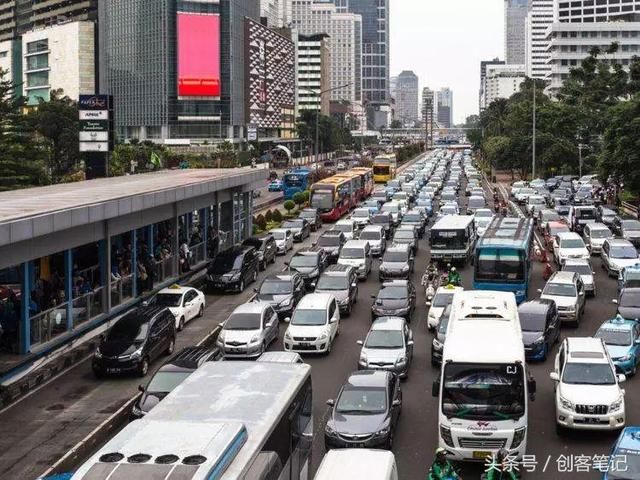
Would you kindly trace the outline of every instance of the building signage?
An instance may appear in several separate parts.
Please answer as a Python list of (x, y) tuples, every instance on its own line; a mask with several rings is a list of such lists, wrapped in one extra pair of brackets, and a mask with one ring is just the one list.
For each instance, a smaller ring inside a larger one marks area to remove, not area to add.
[(113, 98), (109, 95), (80, 95), (78, 103), (79, 111), (79, 151), (84, 153), (83, 157), (86, 165), (85, 172), (88, 179), (108, 176), (108, 154), (113, 149), (112, 120)]
[(209, 14), (178, 12), (177, 17), (177, 49), (178, 97), (219, 97), (221, 92), (220, 77), (220, 16), (216, 14)]
[(80, 120), (109, 120), (109, 110), (99, 110), (101, 111), (93, 110), (80, 110), (79, 112), (80, 116)]
[(80, 141), (80, 152), (105, 152), (105, 153), (109, 151), (109, 142)]
[(84, 111), (89, 110), (95, 110), (102, 111), (111, 109), (110, 100), (110, 96), (106, 95), (81, 95), (78, 103), (79, 109)]
[(249, 126), (247, 130), (247, 140), (250, 141), (256, 141), (258, 138), (258, 131), (256, 126)]
[(110, 122), (107, 120), (80, 120), (80, 132), (108, 132), (110, 129)]
[(80, 136), (80, 142), (109, 142), (109, 131), (80, 131), (79, 138)]

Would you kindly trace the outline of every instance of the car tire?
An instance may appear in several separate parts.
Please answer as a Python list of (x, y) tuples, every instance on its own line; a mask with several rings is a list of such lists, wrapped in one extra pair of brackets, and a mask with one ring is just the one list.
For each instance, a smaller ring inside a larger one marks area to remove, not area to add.
[(145, 377), (148, 372), (149, 368), (149, 361), (148, 357), (144, 357), (142, 360), (138, 369), (138, 376), (143, 377)]
[(203, 317), (204, 313), (204, 305), (201, 305), (199, 309), (198, 316), (199, 318)]
[(185, 319), (183, 315), (179, 320), (178, 323), (177, 331), (182, 331), (184, 328), (185, 323)]
[(168, 356), (173, 354), (175, 350), (175, 337), (172, 337), (166, 350), (165, 351), (165, 355), (167, 355)]
[(328, 355), (331, 353), (332, 348), (332, 344), (333, 342), (331, 338), (329, 338), (325, 354)]
[(346, 316), (351, 316), (352, 310), (352, 304), (353, 303), (349, 302), (346, 310), (345, 313)]
[(252, 279), (252, 283), (256, 282), (258, 278), (258, 271), (256, 270), (255, 269), (253, 275)]
[(245, 287), (244, 280), (241, 280), (238, 287), (238, 292), (241, 293), (244, 291)]
[(630, 372), (629, 371), (629, 376), (635, 376), (637, 372), (637, 366), (635, 363)]

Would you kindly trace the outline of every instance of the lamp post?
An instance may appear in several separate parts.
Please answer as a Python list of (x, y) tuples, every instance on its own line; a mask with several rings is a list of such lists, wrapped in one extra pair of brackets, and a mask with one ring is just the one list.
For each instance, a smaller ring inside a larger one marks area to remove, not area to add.
[(321, 111), (322, 103), (322, 95), (326, 93), (348, 87), (354, 84), (353, 82), (346, 84), (342, 85), (319, 91), (311, 89), (304, 88), (300, 88), (300, 90), (310, 92), (320, 97), (320, 103), (319, 107), (316, 111), (315, 140), (314, 168), (317, 172), (318, 167), (319, 145), (319, 120)]
[(579, 158), (579, 176), (582, 177), (583, 162), (582, 151), (584, 149), (589, 149), (588, 145), (587, 145), (580, 143), (578, 144)]

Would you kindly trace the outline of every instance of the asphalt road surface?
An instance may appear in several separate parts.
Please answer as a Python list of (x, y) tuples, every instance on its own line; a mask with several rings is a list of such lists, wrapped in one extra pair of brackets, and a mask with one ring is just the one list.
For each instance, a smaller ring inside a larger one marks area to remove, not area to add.
[[(35, 478), (135, 394), (140, 378), (121, 378), (96, 380), (92, 374), (89, 361), (85, 361), (35, 393), (0, 414), (0, 480)], [(430, 363), (431, 334), (427, 332), (424, 294), (419, 285), (420, 277), (428, 262), (429, 256), (427, 241), (423, 239), (420, 243), (413, 280), (418, 290), (418, 303), (411, 325), (415, 337), (414, 357), (408, 379), (403, 382), (403, 411), (395, 439), (394, 450), (402, 480), (424, 479), (437, 445), (437, 400), (431, 396), (431, 384), (438, 372)], [(580, 455), (590, 457), (607, 454), (616, 437), (615, 433), (578, 433), (560, 437), (555, 433), (554, 416), (553, 384), (549, 377), (555, 351), (546, 362), (530, 365), (538, 384), (537, 400), (529, 404), (528, 454), (535, 455), (538, 463), (536, 471), (525, 474), (526, 478), (537, 479), (600, 478), (595, 472), (578, 472), (576, 466), (570, 467), (563, 462), (576, 459)], [(316, 434), (313, 451), (313, 472), (318, 467), (324, 453), (323, 429), (328, 411), (325, 400), (333, 398), (350, 373), (356, 370), (360, 348), (355, 341), (364, 339), (371, 323), (370, 306), (380, 284), (377, 279), (377, 261), (368, 280), (360, 283), (358, 301), (351, 316), (342, 319), (341, 332), (330, 355), (304, 357), (312, 367)], [(615, 314), (615, 306), (610, 302), (616, 293), (615, 280), (607, 277), (600, 267), (600, 258), (593, 257), (598, 296), (588, 300), (584, 318), (578, 329), (563, 329), (562, 336), (588, 336), (594, 333), (602, 321)], [(203, 318), (190, 322), (178, 337), (177, 349), (196, 343), (229, 314), (235, 306), (251, 297), (253, 291), (249, 288), (243, 294), (218, 296), (207, 295), (207, 311)], [(640, 423), (640, 413), (635, 409), (639, 392), (638, 379), (630, 379), (626, 385), (627, 426)], [(543, 287), (541, 264), (535, 264), (530, 294), (531, 299), (537, 297), (536, 289)], [(461, 477), (478, 479), (482, 471), (481, 465), (461, 465)], [(275, 265), (270, 266), (266, 273), (282, 270), (287, 257), (279, 257)], [(472, 278), (470, 266), (461, 270), (465, 285), (470, 285)], [(270, 348), (277, 350), (282, 349), (281, 340)], [(286, 328), (283, 323), (280, 332), (282, 337)], [(262, 271), (259, 281), (266, 275)]]

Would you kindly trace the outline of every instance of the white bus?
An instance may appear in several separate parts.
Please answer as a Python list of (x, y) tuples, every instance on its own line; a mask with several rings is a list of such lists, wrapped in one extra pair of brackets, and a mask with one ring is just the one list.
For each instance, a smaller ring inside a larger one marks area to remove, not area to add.
[(104, 480), (116, 478), (131, 480), (163, 479), (220, 480), (309, 480), (313, 432), (311, 367), (305, 363), (241, 362), (208, 362), (194, 372), (142, 419), (130, 423), (73, 474), (72, 480)]
[(437, 261), (464, 264), (473, 256), (475, 250), (476, 238), (475, 224), (473, 216), (447, 215), (436, 222), (431, 229), (430, 235), (431, 257)]
[(509, 323), (516, 334), (521, 337), (521, 327), (519, 319), (518, 308), (514, 293), (510, 292), (506, 292), (482, 290), (467, 290), (459, 289), (455, 294), (451, 303), (451, 314), (447, 334), (449, 334), (457, 323), (467, 320), (500, 320)]
[(325, 455), (319, 468), (313, 480), (398, 480), (398, 473), (394, 455), (392, 452), (384, 450), (368, 449), (349, 449), (329, 450)]
[(520, 327), (515, 328), (512, 318), (471, 317), (457, 318), (448, 327), (440, 376), (433, 384), (432, 395), (439, 398), (439, 446), (446, 449), (450, 457), (456, 460), (481, 462), (502, 448), (506, 448), (512, 455), (522, 458), (526, 451), (526, 441), (528, 410), (527, 399), (533, 400), (536, 388), (535, 381), (528, 376)]

